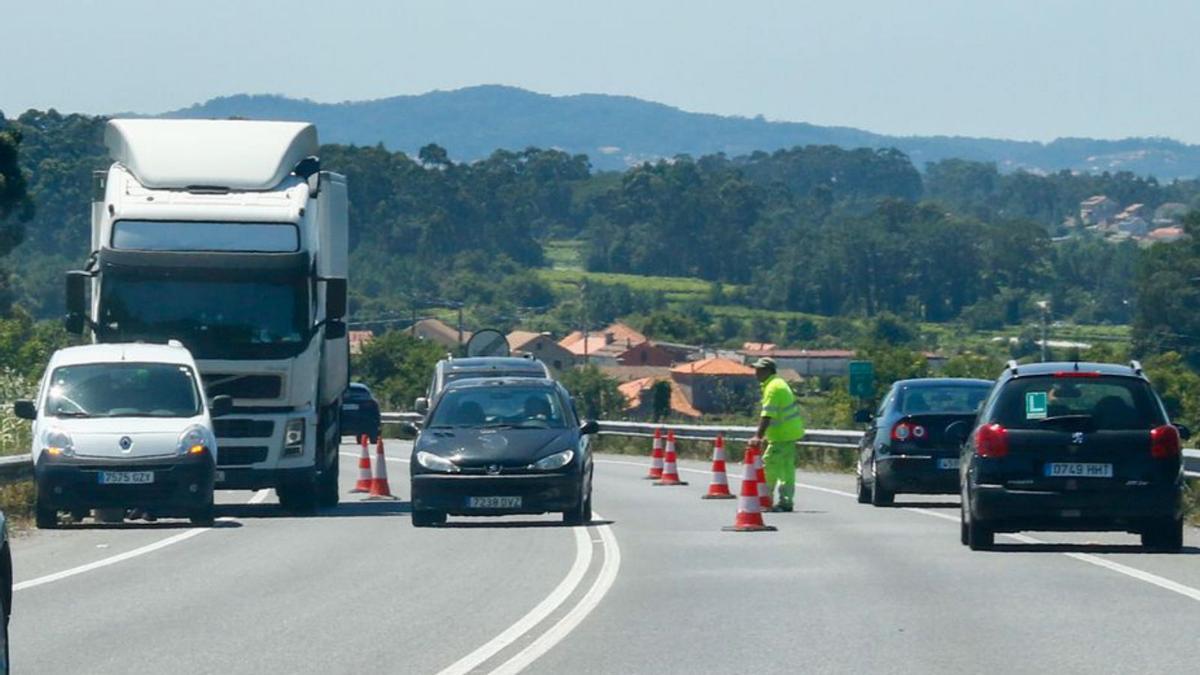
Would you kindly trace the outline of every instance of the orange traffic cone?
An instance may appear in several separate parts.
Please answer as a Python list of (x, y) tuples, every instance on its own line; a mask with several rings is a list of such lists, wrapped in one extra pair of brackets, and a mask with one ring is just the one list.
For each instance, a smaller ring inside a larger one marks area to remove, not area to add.
[(726, 465), (726, 457), (722, 435), (718, 434), (715, 441), (712, 468), (712, 477), (707, 494), (703, 495), (701, 499), (732, 499), (736, 497), (729, 490)]
[(652, 445), (652, 464), (647, 475), (643, 478), (657, 480), (662, 479), (664, 463), (664, 451), (662, 433), (661, 428), (656, 428)]
[(733, 526), (722, 527), (723, 531), (745, 532), (762, 531), (776, 531), (776, 527), (765, 525), (759, 500), (756, 475), (754, 452), (753, 447), (748, 447), (744, 457), (743, 470), (737, 515)]
[(369, 493), (373, 483), (373, 479), (368, 447), (368, 437), (365, 435), (360, 435), (361, 453), (358, 464), (359, 472), (359, 477), (355, 486), (350, 493)]
[(764, 512), (770, 510), (773, 505), (771, 492), (765, 478), (765, 471), (761, 449), (756, 448), (755, 457), (755, 462), (757, 489), (760, 500), (760, 507)]
[(688, 485), (687, 482), (680, 480), (677, 467), (677, 456), (675, 446), (675, 439), (673, 431), (668, 431), (663, 472), (661, 479), (652, 484), (656, 486), (669, 486)]
[(371, 483), (368, 499), (396, 499), (391, 493), (387, 475), (386, 462), (384, 451), (384, 443), (382, 437), (377, 440), (376, 451), (376, 461), (374, 477)]

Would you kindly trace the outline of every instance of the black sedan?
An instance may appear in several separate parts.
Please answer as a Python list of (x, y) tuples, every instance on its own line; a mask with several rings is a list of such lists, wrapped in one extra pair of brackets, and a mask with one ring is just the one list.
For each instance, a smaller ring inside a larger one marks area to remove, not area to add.
[(373, 442), (377, 441), (380, 433), (381, 418), (379, 405), (366, 385), (358, 383), (351, 383), (344, 393), (341, 409), (341, 436), (353, 436), (356, 440), (365, 435)]
[(959, 491), (960, 439), (949, 436), (945, 431), (951, 424), (961, 421), (968, 425), (974, 418), (978, 407), (985, 400), (992, 385), (992, 381), (954, 378), (928, 378), (896, 381), (874, 415), (859, 413), (858, 422), (871, 422), (863, 437), (857, 469), (857, 494), (859, 502), (883, 506), (891, 504), (898, 493), (955, 494)]
[(591, 520), (593, 466), (588, 437), (599, 429), (595, 422), (582, 422), (576, 415), (568, 392), (554, 380), (529, 378), (473, 379), (451, 384), (438, 399), (414, 445), (410, 468), (413, 525), (419, 527), (443, 523), (448, 515), (483, 516), (561, 512), (567, 524), (585, 524)]

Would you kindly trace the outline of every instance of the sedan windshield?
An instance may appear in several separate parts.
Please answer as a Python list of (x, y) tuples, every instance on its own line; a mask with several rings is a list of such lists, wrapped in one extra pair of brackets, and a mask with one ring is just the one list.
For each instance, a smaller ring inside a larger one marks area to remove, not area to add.
[(192, 417), (201, 413), (199, 392), (194, 374), (189, 367), (170, 364), (118, 363), (68, 365), (55, 369), (52, 375), (45, 408), (47, 415), (58, 417)]
[(451, 390), (445, 393), (433, 413), (429, 427), (455, 427), (560, 429), (566, 426), (563, 408), (555, 391), (547, 388), (503, 387), (471, 387)]

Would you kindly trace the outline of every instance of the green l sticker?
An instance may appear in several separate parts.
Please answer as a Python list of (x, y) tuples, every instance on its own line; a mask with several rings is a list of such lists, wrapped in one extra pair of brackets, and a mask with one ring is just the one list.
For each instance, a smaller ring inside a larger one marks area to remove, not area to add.
[(1027, 419), (1043, 419), (1047, 417), (1048, 405), (1048, 396), (1047, 392), (1027, 392), (1025, 396), (1025, 410)]

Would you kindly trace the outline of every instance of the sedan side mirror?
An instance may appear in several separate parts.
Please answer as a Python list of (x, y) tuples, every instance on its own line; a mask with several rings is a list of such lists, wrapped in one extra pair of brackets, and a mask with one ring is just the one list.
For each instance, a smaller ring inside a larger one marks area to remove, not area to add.
[(600, 430), (599, 423), (595, 420), (589, 420), (582, 423), (580, 427), (580, 433), (586, 435), (597, 434)]
[(414, 402), (414, 411), (422, 415), (427, 414), (429, 407), (429, 400), (425, 397), (417, 397)]
[(398, 424), (400, 437), (403, 439), (412, 439), (419, 435), (419, 431), (420, 431), (416, 425), (410, 422), (401, 422)]
[(14, 402), (13, 408), (15, 416), (21, 419), (31, 420), (35, 420), (37, 416), (36, 408), (33, 401), (29, 400), (19, 400)]
[(966, 442), (970, 432), (970, 428), (967, 422), (960, 420), (952, 423), (947, 426), (944, 431), (945, 437), (949, 440), (960, 446)]
[(871, 422), (873, 418), (872, 414), (869, 410), (863, 409), (855, 412), (854, 417), (854, 422), (858, 424), (865, 424)]
[(234, 403), (234, 399), (228, 395), (219, 395), (212, 398), (209, 404), (210, 412), (210, 416), (215, 418), (228, 415), (233, 411)]
[(1185, 425), (1181, 424), (1175, 424), (1179, 434), (1181, 440), (1188, 440), (1191, 436), (1191, 432), (1189, 427)]

